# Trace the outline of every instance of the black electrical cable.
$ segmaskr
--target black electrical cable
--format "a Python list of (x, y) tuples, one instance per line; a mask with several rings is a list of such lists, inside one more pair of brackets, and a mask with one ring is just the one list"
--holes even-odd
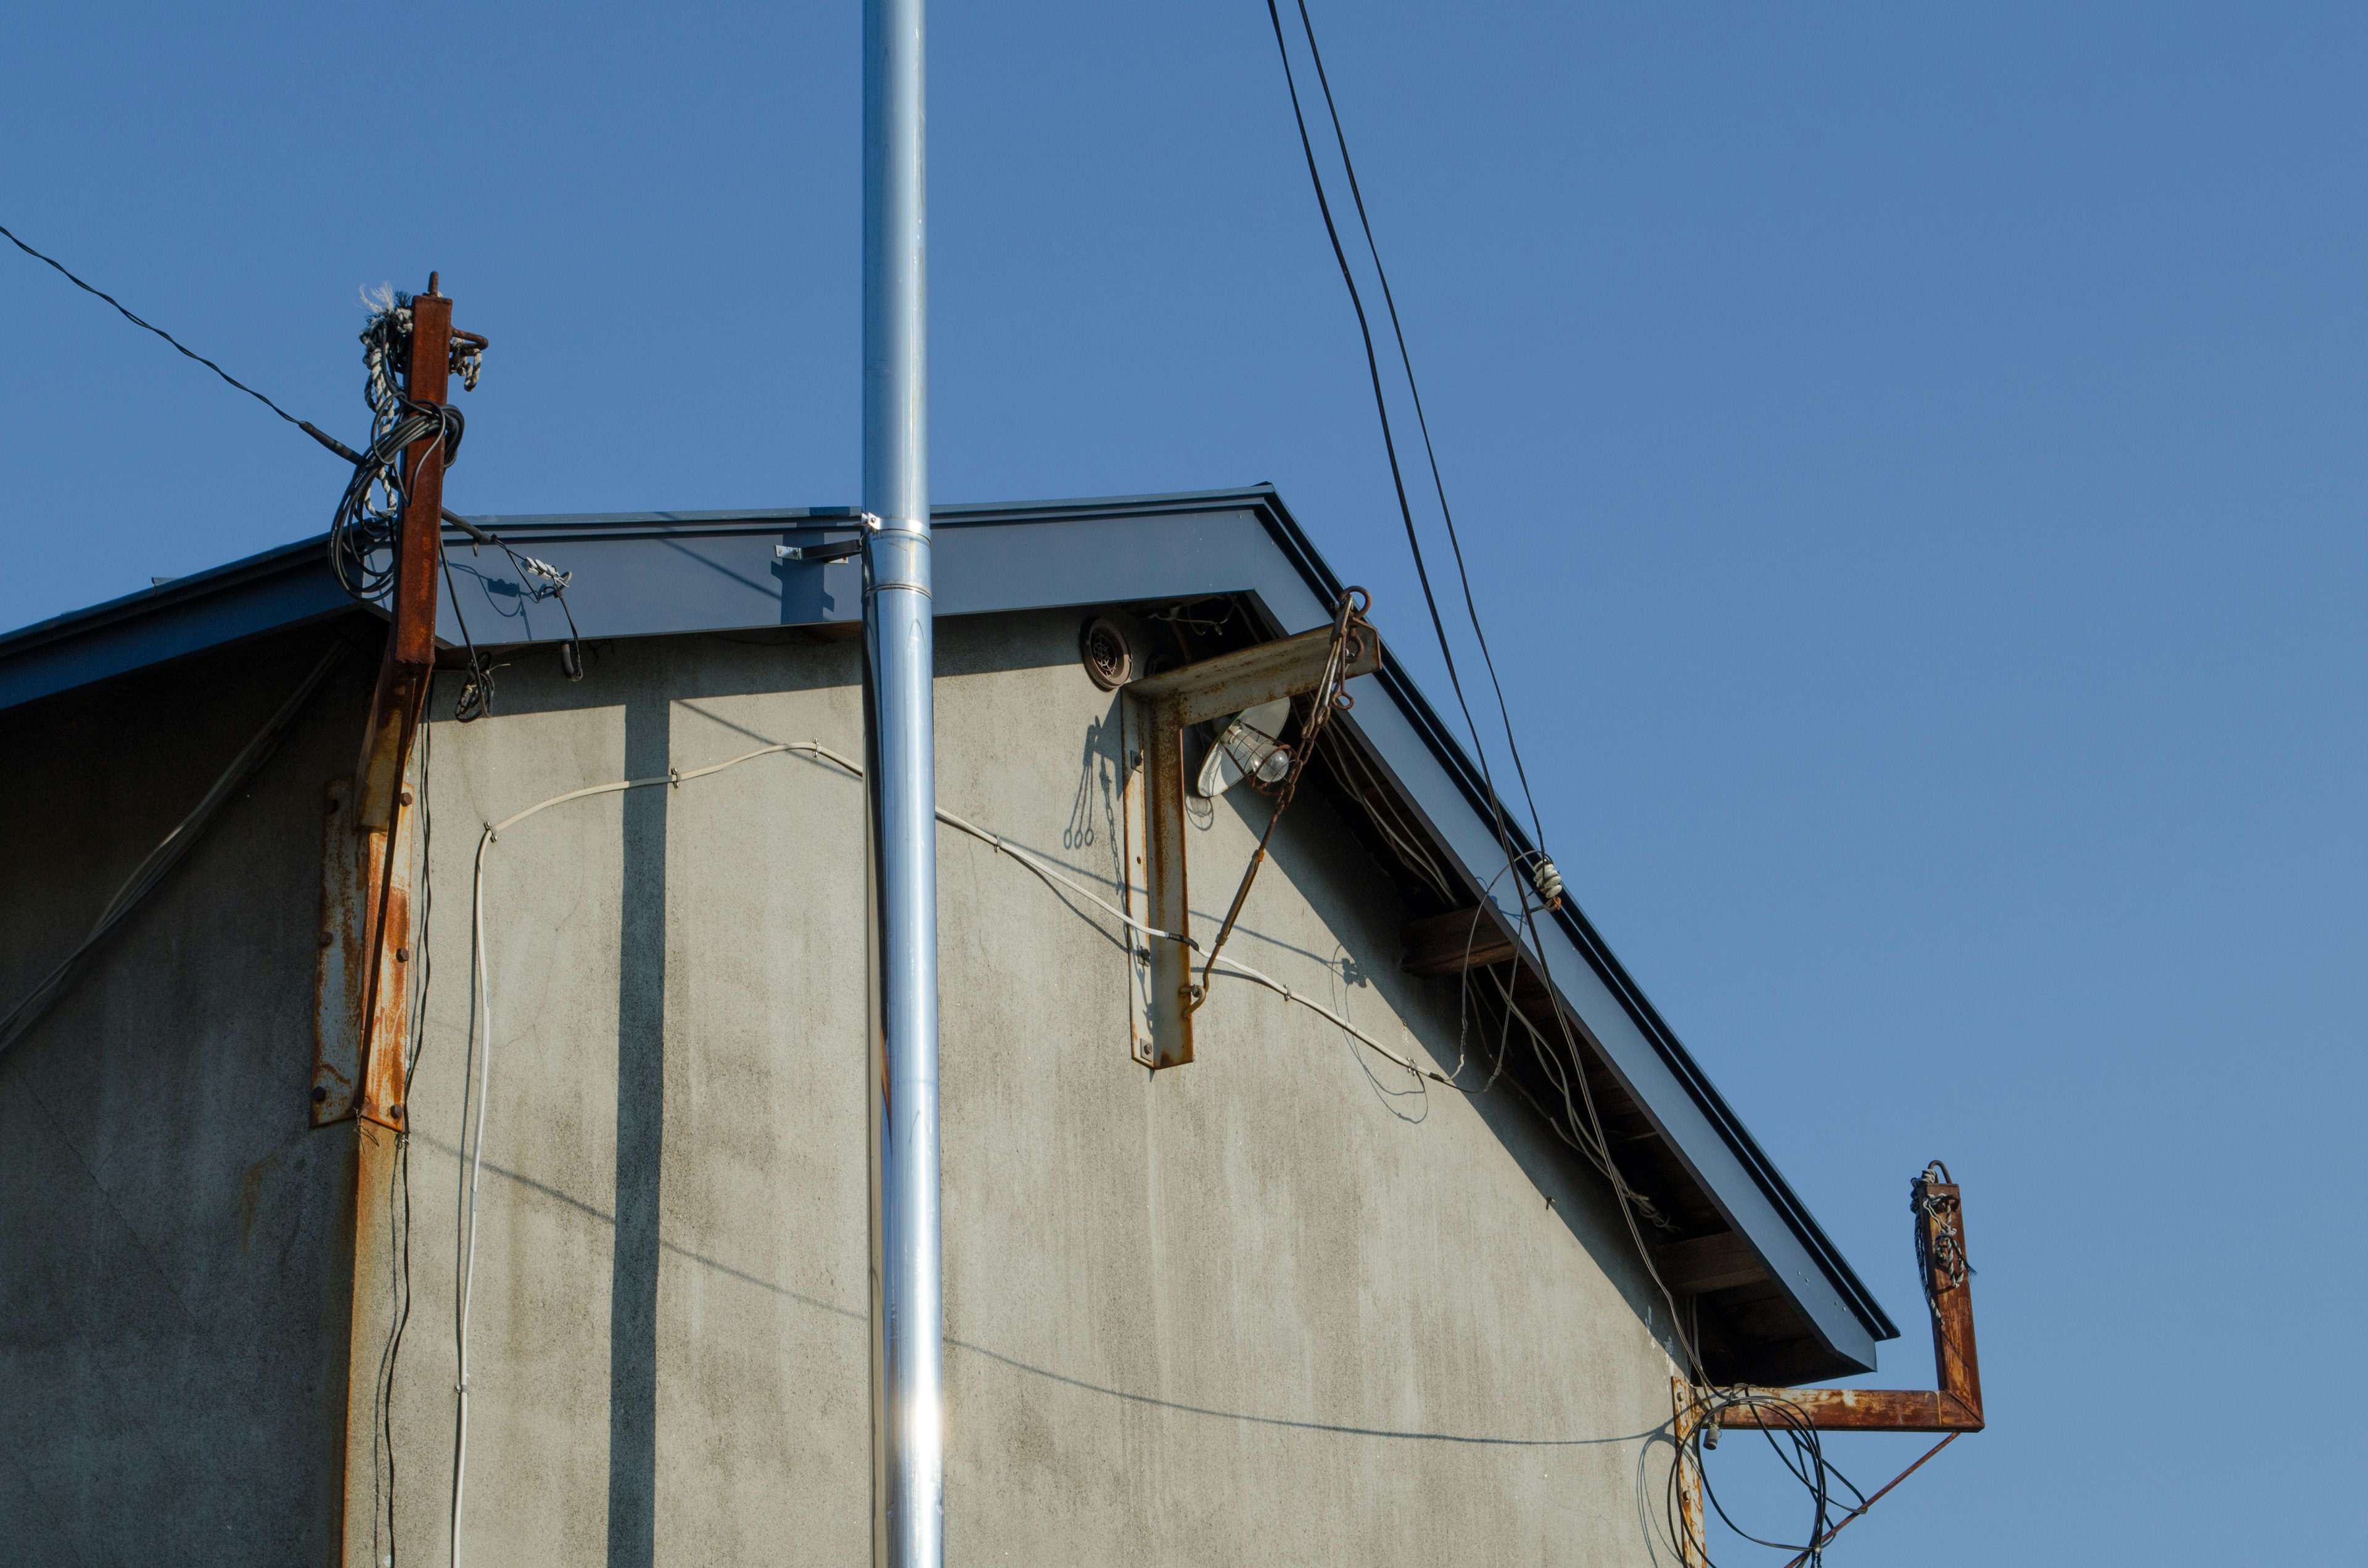
[(110, 305), (133, 324), (157, 335), (186, 357), (209, 369), (227, 383), (260, 402), (286, 422), (308, 430), (312, 427), (287, 412), (268, 397), (235, 379), (217, 364), (187, 347), (170, 334), (138, 316), (114, 298), (78, 277), (55, 259), (36, 250), (6, 227), (0, 227), (0, 236), (6, 237), (26, 254), (51, 267), (77, 287)]
[[(1872, 1500), (1823, 1454), (1822, 1436), (1804, 1410), (1779, 1395), (1760, 1391), (1736, 1390), (1705, 1396), (1691, 1408), (1695, 1435), (1679, 1452), (1669, 1472), (1664, 1501), (1664, 1525), (1679, 1562), (1693, 1561), (1711, 1568), (1707, 1540), (1686, 1527), (1679, 1496), (1689, 1463), (1713, 1512), (1738, 1537), (1761, 1547), (1798, 1552), (1787, 1568), (1815, 1568), (1822, 1560), (1822, 1548), (1840, 1526), (1833, 1520), (1837, 1501), (1835, 1483), (1857, 1499), (1857, 1506), (1845, 1511), (1844, 1521), (1870, 1507)], [(1721, 1410), (1748, 1406), (1757, 1415), (1760, 1433), (1785, 1469), (1811, 1494), (1812, 1517), (1807, 1543), (1771, 1540), (1747, 1530), (1728, 1513), (1711, 1483), (1699, 1449), (1701, 1431), (1718, 1421)]]
[[(1521, 758), (1508, 705), (1486, 636), (1433, 442), (1430, 436), (1409, 350), (1353, 165), (1353, 161), (1321, 55), (1305, 0), (1295, 0), (1311, 60), (1315, 65), (1354, 204), (1383, 294), (1453, 557), (1467, 614), (1497, 705), (1507, 744), (1540, 846), (1545, 841), (1543, 821)], [(1789, 1472), (1811, 1494), (1813, 1513), (1806, 1543), (1768, 1541), (1742, 1529), (1727, 1513), (1700, 1463), (1699, 1452), (1692, 1456), (1705, 1497), (1729, 1529), (1759, 1545), (1799, 1552), (1790, 1568), (1816, 1568), (1822, 1561), (1823, 1547), (1842, 1526), (1870, 1506), (1872, 1501), (1824, 1456), (1821, 1435), (1798, 1409), (1784, 1402), (1753, 1394), (1719, 1396), (1723, 1403), (1749, 1403), (1774, 1418), (1774, 1426), (1762, 1422), (1761, 1434)], [(1275, 0), (1269, 0), (1269, 7), (1311, 177), (1332, 245), (1357, 315), (1401, 512), (1414, 557), (1417, 574), (1457, 700), (1473, 738), (1483, 778), (1498, 824), (1500, 839), (1504, 839), (1502, 808), (1493, 786), (1486, 753), (1463, 691), (1439, 610), (1434, 600), (1422, 551), (1406, 499), (1366, 312), (1334, 223), (1295, 88)], [(1570, 1039), (1570, 1022), (1558, 1006), (1556, 1011), (1588, 1114), (1608, 1162), (1609, 1153), (1576, 1041)], [(1835, 1482), (1859, 1500), (1839, 1523), (1832, 1523)], [(1675, 1545), (1677, 1534), (1675, 1496), (1687, 1456), (1682, 1455), (1670, 1471), (1671, 1537)], [(1707, 1541), (1696, 1540), (1679, 1547), (1681, 1562), (1691, 1553), (1707, 1564)], [(1523, 915), (1533, 947), (1536, 942), (1535, 924), (1525, 889), (1521, 889)], [(1645, 1263), (1675, 1314), (1676, 1302), (1645, 1253)], [(1628, 1202), (1622, 1205), (1641, 1254), (1645, 1247)], [(1616, 1169), (1608, 1173), (1623, 1198), (1630, 1196)], [(1509, 869), (1519, 863), (1508, 840), (1504, 844)], [(1690, 1336), (1679, 1335), (1679, 1343), (1692, 1355)], [(1561, 1084), (1567, 1110), (1570, 1085)], [(1930, 1263), (1919, 1252), (1919, 1261), (1930, 1274)], [(1778, 1428), (1782, 1429), (1791, 1447), (1779, 1440)], [(1540, 1053), (1541, 1065), (1551, 1065), (1543, 1053)], [(1508, 1001), (1508, 1022), (1509, 1026), (1510, 1005)], [(1694, 1375), (1702, 1376), (1698, 1364)]]
[(1428, 426), (1417, 381), (1392, 291), (1373, 233), (1305, 1), (1296, 0), (1310, 53), (1325, 99), (1353, 201), (1383, 293), (1453, 557), (1467, 613), (1497, 704), (1509, 754), (1529, 808), (1538, 844), (1544, 844), (1543, 821), (1529, 783), (1507, 702), (1478, 612), (1437, 455)]
[(1359, 324), (1395, 494), (1426, 606), (1444, 660), (1451, 685), (1473, 737), (1493, 810), (1501, 816), (1502, 809), (1489, 779), (1485, 750), (1478, 747), (1478, 733), (1462, 688), (1451, 645), (1433, 592), (1405, 486), (1368, 317), (1331, 211), (1305, 122), (1275, 0), (1266, 0), (1306, 163), (1320, 212)]
[[(15, 234), (0, 225), (0, 235), (74, 284), (108, 304), (131, 324), (154, 335), (348, 462), (356, 469), (332, 517), (329, 559), (340, 584), (359, 602), (370, 603), (384, 594), (393, 579), (392, 552), (403, 500), (401, 459), (409, 445), (430, 437), (442, 440), (448, 467), (456, 458), (466, 425), (460, 410), (449, 404), (417, 403), (395, 392), (389, 371), (395, 334), (383, 330), (402, 299), (394, 296), (363, 335), (373, 346), (370, 390), (374, 435), (367, 451), (356, 450), (233, 376)], [(555, 597), (570, 627), (570, 637), (561, 649), (562, 666), (570, 681), (583, 678), (582, 640), (564, 596), (569, 575), (518, 551), (446, 507), (441, 520), (461, 529), (478, 544), (500, 547), (521, 574), (541, 576), (554, 585), (531, 596)], [(489, 710), (491, 677), (472, 642), (468, 651), (472, 680), (463, 690), (462, 718), (475, 718)], [(475, 354), (484, 347), (484, 338), (468, 337), (466, 358), (454, 362), (466, 369), (466, 386), (475, 387)], [(383, 487), (390, 505), (375, 509), (369, 504), (372, 490)], [(372, 558), (384, 555), (389, 564), (374, 567)]]
[[(1431, 585), (1403, 479), (1368, 315), (1338, 234), (1308, 132), (1276, 0), (1266, 1), (1308, 171), (1322, 219), (1358, 322), (1395, 494), (1421, 589), (1454, 695), (1470, 733), (1497, 835), (1509, 869), (1529, 858), (1515, 851), (1502, 800), (1495, 790), (1486, 753), (1460, 682), (1452, 649)], [(1705, 1369), (1691, 1335), (1684, 1331), (1675, 1294), (1662, 1279), (1636, 1218), (1634, 1191), (1609, 1156), (1610, 1148), (1569, 1015), (1556, 998), (1554, 1010), (1586, 1113), (1599, 1145), (1604, 1150), (1606, 1171), (1641, 1264), (1670, 1309), (1671, 1337), (1682, 1350), (1691, 1378), (1706, 1382)], [(1523, 926), (1531, 949), (1543, 958), (1543, 949), (1527, 884), (1516, 869), (1516, 892), (1520, 894)], [(1298, 0), (1312, 53), (1315, 40), (1303, 1)], [(1574, 1123), (1577, 1108), (1570, 1105), (1567, 1083), (1561, 1087)], [(1559, 895), (1540, 885), (1540, 897), (1556, 899)], [(1552, 864), (1540, 854), (1536, 857), (1541, 870)]]

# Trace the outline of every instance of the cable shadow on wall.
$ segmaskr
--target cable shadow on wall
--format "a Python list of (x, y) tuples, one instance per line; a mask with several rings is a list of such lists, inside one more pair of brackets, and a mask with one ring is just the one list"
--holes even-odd
[[(1648, 1442), (1666, 1428), (1596, 1437), (1535, 1437), (1405, 1429), (1349, 1423), (1327, 1422), (1227, 1410), (1129, 1391), (1053, 1370), (950, 1335), (944, 1344), (1019, 1373), (1122, 1403), (1240, 1424), (1379, 1439), (1522, 1449), (1572, 1449)], [(869, 1313), (798, 1291), (674, 1243), (660, 1241), (660, 1250), (700, 1268), (808, 1309), (869, 1328)], [(614, 1215), (548, 1184), (487, 1160), (484, 1170), (606, 1226), (617, 1223)], [(424, 1133), (414, 1133), (416, 1140), (457, 1157), (458, 1150)]]

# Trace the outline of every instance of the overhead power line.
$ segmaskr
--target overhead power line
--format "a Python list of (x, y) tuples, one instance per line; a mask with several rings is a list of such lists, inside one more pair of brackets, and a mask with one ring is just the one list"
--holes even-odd
[(1477, 609), (1457, 530), (1421, 401), (1418, 385), (1394, 298), (1379, 252), (1304, 0), (1296, 1), (1359, 219), (1380, 282), (1454, 561), (1468, 617), (1497, 704), (1509, 754), (1517, 772), (1541, 849), (1544, 839), (1542, 819), (1530, 787), (1508, 709)]
[(35, 249), (6, 227), (0, 227), (0, 236), (5, 236), (25, 253), (52, 267), (78, 288), (110, 305), (131, 324), (157, 335), (180, 353), (210, 369), (228, 384), (260, 402), (280, 418), (321, 438), (320, 433), (306, 422), (296, 418), (268, 397), (237, 380), (211, 360), (189, 349), (169, 333), (137, 315), (112, 296), (86, 282), (54, 258)]
[[(1536, 927), (1540, 908), (1530, 901), (1532, 886), (1546, 909), (1560, 907), (1561, 883), (1550, 859), (1544, 858), (1542, 824), (1538, 827), (1538, 849), (1526, 856), (1515, 850), (1504, 804), (1495, 789), (1486, 754), (1456, 670), (1452, 650), (1432, 589), (1402, 473), (1369, 319), (1329, 204), (1296, 85), (1276, 0), (1266, 0), (1314, 192), (1358, 322), (1397, 501), (1424, 598), (1457, 701), (1470, 732), (1494, 827), (1508, 869), (1514, 869), (1523, 928), (1542, 967), (1545, 948)], [(1671, 1333), (1695, 1381), (1708, 1381), (1693, 1335), (1681, 1326), (1684, 1319), (1639, 1226), (1637, 1195), (1609, 1153), (1610, 1146), (1568, 1011), (1557, 999), (1553, 1011), (1572, 1071), (1560, 1086), (1575, 1133), (1582, 1108), (1596, 1146), (1606, 1152), (1602, 1171), (1612, 1187), (1640, 1262), (1670, 1310)], [(1346, 140), (1322, 69), (1305, 0), (1295, 1), (1345, 164), (1349, 167)], [(1454, 552), (1475, 635), (1481, 628), (1459, 544)], [(1378, 271), (1379, 257), (1360, 195), (1355, 201)], [(1500, 683), (1496, 687), (1509, 744), (1513, 736)], [(1396, 335), (1410, 386), (1414, 376), (1401, 329)], [(1525, 859), (1531, 862), (1527, 880), (1517, 869)], [(1394, 329), (1398, 322), (1393, 301), (1388, 305)], [(1487, 665), (1492, 684), (1497, 680), (1492, 659)], [(1434, 452), (1430, 455), (1435, 481), (1439, 473)], [(1430, 451), (1426, 423), (1422, 437)], [(1439, 488), (1445, 511), (1443, 481)]]
[[(1544, 839), (1542, 818), (1529, 783), (1505, 697), (1479, 615), (1403, 328), (1368, 214), (1305, 1), (1295, 2), (1365, 242), (1376, 272), (1453, 557), (1467, 615), (1497, 703), (1506, 740), (1542, 851)], [(1365, 308), (1332, 216), (1304, 118), (1275, 0), (1267, 1), (1315, 193), (1360, 325), (1396, 494), (1420, 584), (1456, 699), (1473, 739), (1494, 809), (1496, 799), (1483, 744), (1462, 687), (1453, 655), (1432, 590), (1399, 465), (1385, 395)]]
[[(132, 324), (154, 335), (353, 466), (356, 471), (331, 521), (329, 557), (339, 582), (358, 602), (371, 603), (385, 590), (390, 571), (370, 566), (371, 556), (391, 554), (402, 488), (401, 458), (413, 443), (432, 437), (444, 444), (447, 463), (457, 451), (464, 422), (450, 405), (414, 403), (395, 384), (391, 372), (398, 323), (407, 334), (407, 296), (388, 295), (363, 335), (371, 372), (369, 395), (373, 413), (373, 437), (367, 451), (358, 451), (239, 380), (1, 225), (0, 235), (82, 290), (108, 304)], [(571, 636), (562, 646), (562, 665), (571, 680), (582, 678), (582, 642), (564, 597), (572, 574), (511, 547), (498, 537), (444, 506), (440, 520), (463, 531), (476, 545), (501, 549), (521, 574), (521, 585), (531, 599), (555, 598), (567, 619)], [(458, 715), (465, 721), (490, 711), (491, 675), (461, 621), (472, 679), (464, 687)], [(486, 345), (482, 335), (456, 333), (454, 366), (471, 390), (476, 385), (476, 358)], [(370, 504), (373, 494), (392, 498), (376, 509)], [(543, 579), (550, 586), (525, 587), (527, 578)], [(443, 565), (449, 592), (451, 575), (449, 562)]]

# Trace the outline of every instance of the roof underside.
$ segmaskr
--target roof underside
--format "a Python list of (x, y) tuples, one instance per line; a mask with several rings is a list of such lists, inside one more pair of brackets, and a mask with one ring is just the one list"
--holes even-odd
[[(1656, 1259), (1672, 1286), (1697, 1293), (1703, 1351), (1716, 1378), (1793, 1382), (1871, 1369), (1876, 1343), (1898, 1331), (1572, 900), (1538, 923), (1539, 949), (1458, 965), (1483, 1007), (1511, 1008), (1552, 1035), (1570, 1019), (1609, 1143), (1624, 1176), (1676, 1227)], [(1230, 597), (1249, 612), (1201, 637), (1194, 655), (1326, 624), (1339, 585), (1269, 487), (1250, 490), (1011, 506), (949, 506), (935, 510), (935, 602), (941, 616)], [(481, 518), (474, 520), (574, 574), (566, 600), (586, 639), (859, 622), (860, 564), (777, 559), (776, 547), (854, 538), (851, 507)], [(1331, 757), (1323, 785), (1420, 915), (1463, 918), (1485, 903), (1508, 931), (1522, 924), (1481, 777), (1429, 705), (1387, 654), (1344, 724), (1349, 749)], [(333, 579), (317, 538), (0, 637), (0, 713), (231, 642), (358, 611)], [(486, 646), (561, 641), (569, 629), (555, 603), (534, 597), (503, 554), (475, 551), (457, 530), (446, 536), (452, 574), (438, 622)], [(1563, 1093), (1535, 1068), (1508, 1067), (1550, 1120)], [(1419, 921), (1410, 930), (1409, 968), (1418, 967)], [(1532, 847), (1511, 827), (1515, 852)]]

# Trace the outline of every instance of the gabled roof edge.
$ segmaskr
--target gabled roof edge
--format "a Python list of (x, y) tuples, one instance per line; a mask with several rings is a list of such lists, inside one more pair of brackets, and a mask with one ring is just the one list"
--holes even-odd
[[(1718, 1129), (1802, 1244), (1843, 1291), (1852, 1310), (1877, 1341), (1896, 1338), (1901, 1332), (1622, 963), (1580, 908), (1576, 897), (1566, 893), (1554, 921), (1622, 1003), (1707, 1119)], [(1408, 711), (1430, 751), (1460, 786), (1472, 811), (1493, 826), (1497, 818), (1477, 766), (1385, 645), (1380, 679), (1395, 702)], [(1329, 601), (1344, 587), (1271, 486), (1262, 486), (1243, 495), (1255, 498), (1269, 516), (1269, 528), (1301, 574)], [(1503, 818), (1507, 835), (1519, 854), (1537, 849), (1508, 810)]]

